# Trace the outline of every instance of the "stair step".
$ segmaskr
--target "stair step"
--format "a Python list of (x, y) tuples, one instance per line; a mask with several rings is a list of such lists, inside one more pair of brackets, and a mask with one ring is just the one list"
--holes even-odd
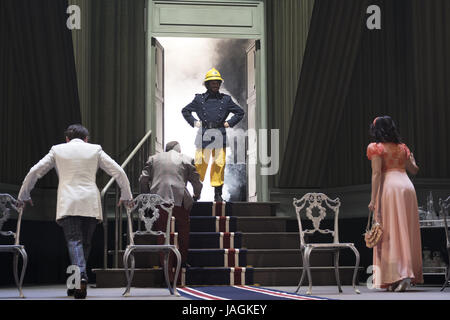
[[(276, 209), (279, 203), (275, 202), (227, 202), (225, 205), (225, 216), (235, 216), (237, 217), (242, 216), (276, 216)], [(213, 202), (195, 202), (189, 216), (213, 216)]]
[[(302, 258), (299, 249), (247, 249), (247, 264), (253, 267), (302, 267)], [(314, 252), (310, 257), (310, 265), (315, 266), (328, 266), (333, 264), (333, 256), (332, 252)]]
[(237, 217), (237, 230), (241, 232), (288, 232), (288, 226), (292, 224), (297, 224), (297, 220), (290, 217)]
[[(189, 248), (196, 249), (209, 249), (232, 248), (241, 248), (242, 238), (242, 233), (238, 232), (228, 232), (230, 233), (222, 232), (190, 232), (189, 237)], [(156, 244), (156, 237), (152, 235), (141, 235), (135, 239), (135, 244)]]
[(225, 268), (203, 267), (197, 268), (193, 267), (186, 270), (186, 285), (234, 285), (245, 284), (249, 285), (253, 284), (253, 268)]
[(278, 232), (267, 232), (263, 233), (257, 232), (259, 233), (242, 233), (242, 247), (249, 249), (298, 249), (300, 246), (298, 233)]
[(224, 217), (204, 216), (192, 216), (190, 219), (190, 232), (237, 232), (235, 231), (243, 232), (286, 232), (288, 228), (293, 229), (292, 224), (297, 224), (297, 220), (289, 217), (240, 217), (228, 216)]
[[(160, 261), (160, 254), (157, 252), (141, 252), (135, 251), (133, 253), (135, 260), (135, 267), (137, 268), (144, 269), (148, 268), (152, 269), (156, 267), (159, 267)], [(123, 257), (125, 250), (119, 250), (118, 261), (118, 266), (119, 268), (123, 268)], [(113, 255), (114, 251), (110, 251), (109, 254)], [(131, 257), (128, 262), (131, 263)]]
[(276, 210), (279, 205), (279, 202), (233, 202), (228, 204), (226, 209), (227, 215), (237, 216), (241, 217), (246, 216), (257, 216), (259, 217), (264, 216), (276, 216)]
[[(255, 267), (253, 270), (254, 284), (264, 286), (297, 286), (304, 268), (298, 267)], [(312, 286), (324, 286), (336, 285), (336, 283), (334, 267), (311, 267)], [(339, 269), (339, 273), (341, 285), (351, 285), (354, 271), (354, 266), (341, 266)], [(306, 274), (302, 286), (303, 290), (306, 290), (308, 283), (307, 275)], [(364, 268), (360, 267), (358, 271), (360, 275)], [(314, 287), (313, 288), (313, 294), (314, 292)]]
[[(192, 267), (233, 267), (237, 266), (244, 267), (248, 266), (257, 267), (302, 267), (302, 261), (299, 249), (239, 249), (238, 256), (230, 250), (227, 250), (227, 262), (225, 259), (225, 249), (189, 249), (188, 262)], [(153, 268), (160, 266), (160, 255), (156, 252), (134, 252), (135, 262), (136, 268)], [(329, 266), (333, 264), (333, 256), (332, 252), (313, 252), (310, 257), (310, 264), (313, 266)], [(123, 260), (124, 249), (119, 252), (118, 268), (123, 268)], [(343, 261), (342, 256), (340, 261)]]
[[(96, 277), (96, 288), (111, 288), (126, 287), (127, 283), (124, 269), (117, 268), (115, 269), (92, 269), (93, 273), (95, 273)], [(165, 287), (165, 284), (163, 272), (161, 268), (156, 269), (150, 268), (145, 269), (137, 268), (136, 267), (132, 282), (132, 287)]]
[(245, 249), (228, 250), (224, 249), (189, 249), (188, 263), (193, 267), (237, 267), (235, 266), (243, 267), (247, 267), (247, 250)]
[(190, 219), (190, 231), (193, 232), (233, 232), (237, 231), (237, 217), (226, 217), (204, 216), (191, 216)]
[(242, 233), (238, 232), (232, 233), (204, 232), (191, 232), (190, 234), (189, 247), (192, 249), (207, 249), (230, 248), (241, 248), (242, 240)]
[[(245, 283), (264, 286), (297, 286), (300, 279), (303, 268), (299, 267), (255, 267), (255, 268), (245, 268)], [(232, 268), (190, 268), (186, 270), (186, 285), (230, 285), (231, 272)], [(126, 278), (124, 269), (92, 269), (96, 276), (96, 284), (97, 288), (109, 288), (126, 287)], [(152, 269), (135, 269), (135, 272), (132, 283), (132, 287), (165, 287), (165, 283), (162, 268)], [(336, 284), (334, 267), (311, 267), (311, 273), (313, 286), (327, 285), (328, 286)], [(339, 270), (341, 285), (351, 285), (353, 275), (354, 267), (350, 266), (341, 266)], [(305, 290), (308, 284), (306, 274), (302, 288)], [(361, 266), (358, 271), (360, 276), (363, 271)], [(235, 284), (238, 284), (235, 278)], [(238, 273), (233, 276), (237, 277)]]
[[(188, 263), (193, 267), (247, 267), (247, 250), (245, 249), (232, 250), (224, 249), (189, 249), (188, 258)], [(160, 266), (160, 254), (156, 252), (134, 252), (133, 254), (135, 258), (135, 268), (152, 268)], [(123, 269), (123, 260), (124, 250), (119, 250), (118, 267)]]
[(190, 213), (190, 216), (212, 216), (212, 207), (213, 203), (211, 202), (195, 202)]
[[(193, 267), (186, 269), (185, 273), (186, 281), (186, 285), (228, 285), (253, 284), (253, 268), (216, 268), (212, 267), (200, 268)], [(132, 287), (166, 287), (162, 268), (149, 269), (142, 269), (136, 268), (132, 282)], [(124, 269), (92, 269), (96, 276), (96, 284), (97, 288), (103, 288), (126, 287), (126, 278)]]

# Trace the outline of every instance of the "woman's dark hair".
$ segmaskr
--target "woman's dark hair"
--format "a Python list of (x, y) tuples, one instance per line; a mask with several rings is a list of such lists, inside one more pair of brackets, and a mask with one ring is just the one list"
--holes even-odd
[(77, 138), (78, 138), (82, 140), (86, 139), (89, 135), (89, 133), (87, 129), (83, 126), (80, 124), (73, 124), (75, 125), (70, 125), (65, 132), (65, 136), (70, 140)]
[(376, 118), (370, 126), (369, 133), (370, 135), (377, 143), (382, 142), (390, 142), (398, 144), (402, 143), (402, 139), (398, 131), (394, 122), (390, 116), (381, 116)]

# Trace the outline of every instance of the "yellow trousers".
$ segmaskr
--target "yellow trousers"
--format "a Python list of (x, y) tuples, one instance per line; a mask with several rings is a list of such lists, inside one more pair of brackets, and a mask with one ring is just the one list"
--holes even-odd
[(200, 180), (203, 182), (205, 177), (211, 155), (213, 156), (213, 162), (211, 167), (210, 176), (211, 187), (218, 187), (224, 185), (224, 177), (226, 157), (226, 148), (216, 149), (204, 149), (197, 149), (195, 155), (195, 165), (198, 172), (200, 176)]

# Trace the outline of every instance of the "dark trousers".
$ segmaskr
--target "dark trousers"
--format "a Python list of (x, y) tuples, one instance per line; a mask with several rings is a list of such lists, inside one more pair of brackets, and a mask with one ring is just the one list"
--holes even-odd
[(87, 279), (87, 274), (86, 267), (92, 244), (92, 237), (98, 222), (96, 218), (76, 216), (69, 216), (59, 220), (58, 223), (63, 229), (68, 248), (71, 264), (76, 265), (80, 268), (81, 277)]
[[(181, 262), (184, 263), (186, 262), (188, 257), (189, 243), (190, 221), (190, 212), (181, 206), (174, 206), (172, 212), (172, 216), (175, 217), (175, 231), (178, 232), (178, 245), (181, 256)], [(167, 212), (164, 210), (159, 210), (160, 216), (156, 222), (155, 220), (154, 230), (166, 232)], [(169, 257), (169, 270), (172, 271), (172, 268), (175, 267), (175, 256), (172, 252)], [(158, 239), (158, 244), (164, 244), (164, 237), (160, 236)], [(160, 261), (162, 267), (163, 265), (164, 261), (162, 253)], [(171, 273), (171, 279), (173, 276)]]

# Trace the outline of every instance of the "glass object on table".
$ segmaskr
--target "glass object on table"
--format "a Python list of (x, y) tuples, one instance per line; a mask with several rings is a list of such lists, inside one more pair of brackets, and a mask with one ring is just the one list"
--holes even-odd
[(423, 267), (426, 268), (431, 268), (432, 266), (431, 250), (427, 248), (424, 248), (422, 252), (423, 258)]
[(433, 251), (432, 255), (432, 259), (431, 263), (433, 268), (432, 270), (437, 273), (442, 272), (442, 267), (445, 267), (442, 259), (441, 253), (438, 251)]
[[(432, 191), (430, 191), (428, 196), (427, 197), (427, 209), (426, 220), (438, 220), (438, 216), (435, 210), (434, 205)], [(438, 223), (438, 221), (431, 221), (427, 224), (431, 226), (439, 224)]]
[(427, 217), (427, 211), (421, 206), (418, 207), (419, 220), (421, 223), (422, 226), (422, 221), (425, 221)]

